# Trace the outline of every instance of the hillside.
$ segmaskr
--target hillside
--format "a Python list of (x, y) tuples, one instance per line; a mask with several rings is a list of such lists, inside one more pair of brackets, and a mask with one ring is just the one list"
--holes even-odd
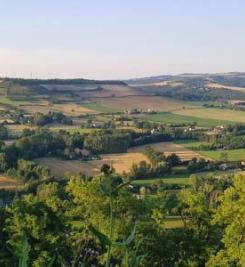
[(235, 73), (213, 74), (191, 74), (169, 75), (158, 76), (152, 77), (148, 77), (132, 79), (124, 81), (129, 85), (135, 88), (141, 89), (142, 93), (148, 93), (182, 99), (185, 100), (209, 101), (218, 100), (245, 99), (245, 73)]

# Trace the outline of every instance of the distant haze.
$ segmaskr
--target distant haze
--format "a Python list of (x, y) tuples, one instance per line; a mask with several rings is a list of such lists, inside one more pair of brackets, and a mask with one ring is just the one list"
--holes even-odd
[(245, 71), (245, 1), (241, 0), (150, 0), (91, 0), (87, 1), (71, 0), (44, 0), (40, 1), (30, 0), (21, 1), (17, 0), (1, 1), (0, 46), (0, 76), (35, 78), (49, 78), (53, 77), (68, 78), (80, 77), (98, 79), (121, 79), (165, 74), (209, 72)]

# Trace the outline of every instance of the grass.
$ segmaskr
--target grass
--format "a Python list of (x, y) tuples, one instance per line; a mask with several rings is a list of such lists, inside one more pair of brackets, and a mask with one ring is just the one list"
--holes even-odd
[(100, 131), (101, 129), (97, 128), (99, 129), (91, 128), (92, 129), (87, 128), (71, 127), (60, 127), (56, 126), (58, 127), (49, 127), (47, 128), (51, 131), (57, 132), (61, 130), (65, 130), (67, 132), (72, 133), (70, 134), (75, 133), (85, 134), (90, 133), (96, 131)]
[(206, 145), (210, 143), (203, 141), (184, 140), (177, 140), (173, 142), (180, 145), (181, 145), (186, 148), (188, 149), (192, 149), (196, 147), (199, 147), (201, 145)]
[[(164, 219), (163, 226), (164, 228), (168, 229), (183, 228), (184, 226), (183, 222), (180, 216), (168, 216)], [(79, 229), (83, 227), (83, 225), (81, 221), (72, 220), (71, 223), (74, 228)]]
[(174, 114), (193, 117), (193, 113), (195, 118), (205, 119), (208, 118), (208, 120), (213, 119), (213, 120), (217, 120), (235, 122), (245, 122), (245, 112), (243, 111), (238, 111), (227, 109), (207, 108), (197, 108), (193, 109), (183, 109), (176, 111), (173, 112)]
[[(221, 153), (223, 152), (227, 153), (228, 157), (228, 160), (231, 161), (245, 160), (245, 149), (231, 149), (229, 150), (225, 150), (219, 151), (221, 150), (215, 151), (210, 151), (200, 150), (196, 151), (201, 155), (210, 158), (214, 160), (219, 160), (220, 156)], [(202, 144), (209, 144), (206, 142), (198, 141), (184, 140), (182, 141), (176, 141), (175, 143), (183, 145), (186, 148), (191, 149), (195, 147), (197, 147)]]
[(111, 97), (96, 99), (94, 101), (102, 105), (122, 111), (127, 110), (131, 110), (137, 108), (137, 109), (141, 109), (144, 111), (151, 109), (160, 112), (168, 112), (180, 110), (184, 108), (194, 108), (197, 106), (196, 105), (189, 102), (178, 100), (171, 98), (156, 96), (130, 95), (132, 96), (116, 97)]
[(88, 109), (93, 110), (100, 113), (111, 113), (123, 111), (115, 107), (111, 107), (95, 102), (92, 103), (87, 103), (81, 104), (81, 106)]
[(219, 160), (220, 156), (220, 155), (222, 152), (227, 153), (229, 162), (230, 161), (234, 161), (245, 160), (245, 149), (234, 149), (230, 150), (214, 151), (198, 151), (200, 154), (204, 156), (209, 157), (215, 160)]
[[(182, 174), (170, 175), (165, 177), (159, 178), (150, 178), (146, 179), (134, 180), (132, 183), (133, 185), (148, 186), (161, 182), (162, 182), (165, 184), (170, 184), (185, 185), (189, 185), (191, 182), (190, 176), (193, 174), (188, 173), (184, 173)], [(235, 170), (221, 171), (207, 172), (193, 173), (194, 175), (199, 176), (204, 176), (212, 174), (212, 175), (216, 177), (224, 175), (230, 175), (240, 171), (237, 169), (233, 169)]]
[(222, 120), (212, 119), (207, 119), (208, 115), (209, 114), (206, 114), (206, 118), (200, 118), (193, 116), (195, 112), (192, 108), (192, 116), (182, 115), (176, 114), (169, 112), (164, 112), (156, 114), (146, 115), (142, 116), (142, 119), (148, 120), (154, 122), (158, 122), (170, 124), (191, 124), (196, 123), (198, 126), (203, 127), (214, 127), (218, 125), (226, 125), (234, 123), (235, 122)]
[(159, 182), (163, 182), (165, 184), (174, 184), (185, 185), (189, 184), (190, 180), (189, 178), (190, 174), (186, 174), (188, 173), (184, 174), (174, 175), (170, 175), (166, 177), (159, 178), (155, 178), (135, 180), (131, 183), (133, 184), (136, 185), (151, 185)]
[(164, 228), (169, 229), (179, 228), (183, 228), (184, 226), (184, 224), (180, 216), (169, 216), (165, 218), (164, 223)]
[(25, 100), (19, 100), (11, 98), (4, 96), (0, 96), (0, 104), (13, 106), (17, 106), (22, 105), (29, 104), (31, 103)]

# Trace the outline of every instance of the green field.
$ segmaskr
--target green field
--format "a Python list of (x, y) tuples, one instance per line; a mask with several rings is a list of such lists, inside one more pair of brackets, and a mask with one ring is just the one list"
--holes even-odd
[(94, 102), (92, 103), (85, 103), (81, 104), (82, 107), (93, 110), (100, 113), (110, 113), (118, 112), (122, 111), (116, 108), (109, 107), (105, 105)]
[(65, 130), (66, 132), (73, 133), (78, 133), (83, 134), (90, 133), (92, 132), (102, 130), (98, 128), (99, 129), (91, 128), (92, 129), (88, 128), (82, 128), (76, 127), (78, 128), (73, 127), (75, 128), (69, 127), (71, 128), (67, 127), (68, 128), (64, 127), (46, 127), (51, 131), (57, 132), (61, 130)]
[[(183, 222), (180, 216), (166, 216), (165, 218), (162, 226), (167, 229), (172, 229), (185, 227), (184, 226)], [(80, 221), (72, 220), (71, 223), (74, 228), (79, 229), (83, 227), (83, 223)]]
[(192, 149), (200, 146), (201, 145), (206, 145), (210, 143), (203, 141), (184, 140), (177, 140), (173, 142), (180, 145), (181, 145), (186, 148), (188, 149)]
[(185, 109), (177, 110), (172, 113), (185, 116), (193, 116), (198, 118), (205, 119), (207, 118), (215, 120), (225, 120), (235, 122), (245, 122), (245, 112), (243, 111), (237, 111), (229, 109), (205, 108), (196, 108), (194, 109), (188, 108)]
[[(205, 127), (214, 127), (218, 125), (223, 125), (234, 124), (234, 122), (233, 121), (229, 121), (213, 119), (207, 119), (190, 116), (174, 114), (169, 112), (164, 112), (162, 113), (154, 114), (142, 116), (142, 118), (153, 122), (157, 122), (173, 124), (175, 123), (179, 124), (183, 123), (186, 124), (190, 124), (197, 123), (198, 126)], [(193, 114), (195, 113), (193, 109)], [(208, 118), (208, 113), (207, 116)]]
[[(220, 156), (220, 154), (224, 152), (227, 153), (228, 157), (228, 160), (231, 161), (245, 160), (245, 149), (231, 149), (229, 150), (213, 151), (197, 150), (197, 152), (204, 156), (211, 158), (214, 160), (219, 160)], [(188, 140), (184, 140), (182, 141), (177, 141), (174, 143), (180, 144), (189, 149), (192, 149), (193, 147), (197, 147), (202, 144), (208, 144), (207, 142), (203, 142), (193, 141), (195, 142)]]
[(166, 177), (160, 178), (142, 179), (138, 180), (134, 180), (132, 183), (132, 184), (137, 185), (151, 185), (159, 182), (163, 182), (165, 184), (174, 184), (185, 185), (189, 184), (190, 180), (189, 178), (190, 174), (181, 174), (177, 175), (170, 175)]
[(0, 96), (0, 104), (14, 106), (16, 106), (29, 104), (31, 103), (25, 100), (21, 100), (21, 99), (19, 100), (3, 96)]
[[(192, 182), (191, 181), (190, 176), (193, 175), (189, 173), (185, 173), (183, 174), (169, 175), (165, 177), (159, 178), (153, 178), (134, 180), (132, 183), (133, 185), (148, 186), (161, 182), (165, 184), (188, 185)], [(237, 169), (233, 169), (235, 170), (221, 171), (207, 172), (194, 173), (194, 175), (201, 176), (203, 177), (210, 174), (216, 177), (219, 176), (226, 175), (230, 175), (240, 170)]]
[(234, 161), (245, 160), (245, 149), (232, 149), (232, 150), (214, 151), (198, 151), (201, 155), (209, 157), (215, 160), (219, 160), (221, 152), (222, 153), (227, 153), (229, 162), (230, 161)]

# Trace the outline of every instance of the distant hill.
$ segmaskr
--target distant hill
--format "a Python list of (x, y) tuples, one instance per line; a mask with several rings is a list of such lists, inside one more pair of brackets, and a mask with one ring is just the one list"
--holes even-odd
[(201, 73), (186, 73), (175, 75), (163, 75), (139, 78), (131, 79), (122, 81), (116, 80), (101, 80), (79, 79), (31, 79), (9, 78), (0, 78), (0, 94), (10, 97), (17, 96), (24, 96), (33, 97), (45, 95), (47, 97), (51, 96), (55, 99), (58, 95), (68, 95), (74, 99), (81, 100), (94, 98), (113, 97), (121, 97), (137, 95), (151, 95), (172, 97), (172, 98), (191, 101), (205, 101), (228, 100), (245, 100), (245, 73), (241, 72), (233, 72), (229, 73), (219, 73), (215, 74)]
[(175, 75), (166, 75), (147, 77), (131, 79), (125, 81), (128, 85), (142, 90), (142, 93), (152, 93), (156, 95), (166, 96), (184, 100), (193, 101), (213, 101), (218, 100), (245, 99), (245, 72), (231, 72), (229, 73), (219, 73), (215, 74), (203, 73), (186, 73)]
[(18, 84), (24, 86), (38, 85), (47, 84), (53, 84), (58, 85), (56, 84), (65, 85), (72, 85), (97, 84), (95, 85), (102, 84), (108, 84), (113, 85), (111, 84), (120, 85), (125, 85), (125, 82), (121, 81), (113, 80), (100, 80), (80, 79), (55, 79), (31, 79), (13, 78), (0, 78), (1, 80)]
[(0, 94), (9, 97), (38, 97), (40, 98), (45, 95), (47, 97), (52, 96), (56, 99), (60, 95), (68, 95), (74, 99), (83, 99), (95, 97), (106, 97), (119, 96), (134, 95), (138, 93), (136, 89), (129, 87), (124, 81), (114, 80), (100, 80), (78, 79), (32, 79), (10, 78), (0, 78)]
[(186, 81), (186, 82), (195, 80), (201, 82), (209, 82), (211, 81), (223, 84), (223, 85), (239, 87), (245, 87), (245, 72), (232, 72), (228, 73), (219, 73), (215, 74), (203, 73), (186, 73), (175, 75), (168, 75), (152, 76), (148, 77), (136, 78), (125, 80), (126, 83), (130, 85), (146, 84), (150, 84), (163, 82), (170, 81), (182, 81), (182, 82)]

